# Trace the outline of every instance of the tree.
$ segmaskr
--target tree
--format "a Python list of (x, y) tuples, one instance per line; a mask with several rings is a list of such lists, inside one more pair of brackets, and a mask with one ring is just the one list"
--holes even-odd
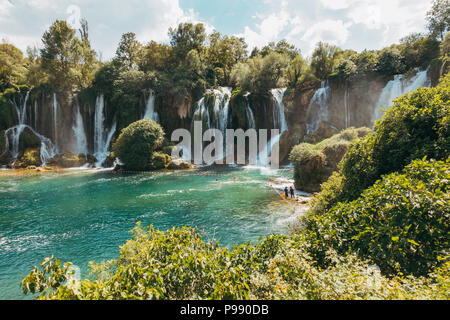
[(11, 86), (24, 83), (27, 70), (24, 66), (23, 55), (21, 51), (17, 48), (11, 44), (4, 42), (0, 44), (0, 88), (2, 91)]
[(113, 151), (116, 157), (118, 157), (127, 170), (142, 171), (150, 168), (154, 152), (163, 145), (164, 139), (164, 132), (160, 125), (149, 119), (145, 119), (133, 123), (126, 128), (122, 130), (121, 134), (113, 146)]
[(413, 33), (401, 39), (399, 48), (403, 57), (404, 62), (406, 70), (417, 67), (427, 67), (433, 59), (439, 57), (439, 42), (435, 38), (426, 36), (419, 33)]
[(310, 68), (306, 60), (299, 55), (298, 55), (291, 61), (290, 65), (287, 70), (287, 77), (289, 81), (289, 83), (293, 86), (297, 85), (297, 84), (308, 80), (312, 80), (314, 77)]
[(42, 38), (43, 46), (41, 50), (42, 68), (49, 76), (49, 82), (55, 88), (61, 90), (66, 90), (76, 88), (82, 88), (87, 86), (93, 77), (93, 70), (96, 59), (96, 55), (95, 51), (91, 49), (89, 41), (85, 39), (81, 40), (75, 37), (76, 31), (63, 20), (57, 20), (44, 34)]
[(449, 57), (450, 55), (450, 32), (447, 32), (440, 46), (441, 55), (444, 57)]
[(243, 60), (247, 54), (246, 50), (247, 46), (243, 38), (232, 37), (224, 36), (226, 37), (221, 37), (220, 33), (216, 32), (209, 36), (209, 46), (206, 52), (206, 62), (208, 67), (214, 70), (217, 79), (220, 85), (228, 85), (229, 83), (232, 69), (236, 63)]
[(121, 40), (118, 47), (116, 51), (116, 58), (122, 65), (125, 69), (129, 69), (136, 68), (139, 63), (141, 51), (141, 44), (137, 41), (135, 33), (129, 32), (131, 33), (126, 33), (122, 35)]
[(259, 55), (249, 59), (246, 63), (241, 62), (236, 65), (231, 75), (232, 83), (240, 87), (245, 91), (249, 91), (257, 93), (265, 93), (271, 89), (285, 86), (287, 83), (287, 77), (288, 69), (290, 62), (288, 55), (272, 52), (270, 54), (264, 57)]
[(44, 71), (41, 67), (41, 58), (39, 54), (39, 50), (35, 47), (28, 47), (27, 50), (26, 66), (27, 70), (27, 83), (32, 86), (36, 87), (43, 83), (45, 83), (48, 79), (48, 77)]
[(366, 74), (375, 72), (377, 70), (378, 62), (378, 52), (374, 51), (365, 50), (360, 53), (356, 54), (351, 57), (352, 62), (354, 62), (357, 67), (357, 73), (360, 74)]
[(324, 79), (333, 72), (336, 66), (338, 56), (342, 50), (336, 46), (321, 42), (319, 42), (316, 48), (313, 53), (311, 60), (311, 67), (316, 77), (320, 79)]
[(89, 40), (89, 34), (88, 21), (85, 19), (81, 19), (80, 22), (81, 27), (80, 27), (79, 31), (81, 39), (85, 40)]
[(343, 78), (348, 79), (355, 75), (357, 72), (357, 67), (353, 61), (346, 59), (342, 59), (344, 60), (341, 60), (337, 67), (337, 71), (339, 75), (345, 77)]
[(152, 41), (145, 45), (142, 49), (142, 58), (139, 62), (139, 69), (145, 72), (152, 71), (159, 71), (168, 72), (169, 68), (173, 66), (173, 47), (165, 44), (160, 44), (154, 41)]
[(277, 43), (271, 42), (266, 46), (261, 49), (260, 54), (263, 56), (265, 56), (272, 52), (275, 52), (288, 55), (291, 59), (293, 59), (300, 54), (300, 50), (295, 47), (296, 46), (289, 44), (286, 40), (282, 40)]
[(194, 49), (201, 52), (206, 36), (204, 25), (200, 23), (195, 25), (191, 23), (181, 23), (176, 29), (170, 28), (169, 31), (170, 42), (174, 49), (175, 54), (178, 62), (182, 62), (185, 58), (188, 52)]
[(445, 33), (449, 30), (450, 26), (450, 0), (434, 0), (432, 7), (427, 13), (426, 20), (427, 18), (428, 25), (427, 25), (431, 36), (436, 38), (437, 37), (442, 40), (444, 37)]
[(403, 57), (399, 49), (395, 46), (391, 46), (391, 47), (383, 49), (380, 54), (377, 69), (381, 74), (388, 75), (393, 75), (402, 73), (406, 70), (403, 61)]

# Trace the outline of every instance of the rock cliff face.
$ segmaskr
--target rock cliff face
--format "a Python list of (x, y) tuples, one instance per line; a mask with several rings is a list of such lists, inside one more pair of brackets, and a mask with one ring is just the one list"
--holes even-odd
[[(194, 98), (188, 94), (181, 98), (162, 93), (155, 93), (147, 87), (136, 91), (127, 103), (117, 104), (111, 96), (88, 89), (83, 92), (55, 93), (47, 89), (20, 90), (8, 102), (1, 105), (0, 111), (12, 120), (5, 124), (0, 120), (0, 138), (5, 139), (5, 134), (9, 139), (9, 150), (12, 146), (15, 130), (6, 131), (11, 126), (21, 126), (19, 131), (27, 128), (25, 135), (34, 135), (42, 141), (47, 139), (54, 145), (55, 153), (90, 154), (106, 158), (110, 145), (120, 133), (121, 129), (131, 123), (149, 115), (159, 121), (166, 133), (168, 140), (174, 130), (180, 128), (191, 130), (193, 120), (203, 120), (204, 129), (213, 128), (223, 130), (228, 129), (280, 129), (280, 161), (287, 161), (289, 153), (294, 146), (302, 142), (317, 142), (331, 136), (348, 127), (372, 127), (375, 109), (379, 107), (389, 107), (390, 101), (379, 106), (382, 96), (390, 97), (413, 89), (417, 86), (432, 85), (431, 75), (417, 72), (417, 74), (393, 77), (388, 79), (373, 75), (350, 80), (332, 78), (321, 83), (312, 81), (290, 89), (275, 89), (265, 94), (242, 93), (229, 88), (209, 89), (201, 99)], [(36, 144), (21, 143), (18, 147), (20, 152), (15, 156), (18, 160), (27, 148), (36, 148)], [(0, 144), (1, 161), (3, 165), (11, 159), (11, 155), (5, 155), (5, 141)], [(394, 88), (398, 91), (385, 92)], [(279, 112), (284, 109), (283, 117)], [(47, 144), (41, 144), (51, 149)]]

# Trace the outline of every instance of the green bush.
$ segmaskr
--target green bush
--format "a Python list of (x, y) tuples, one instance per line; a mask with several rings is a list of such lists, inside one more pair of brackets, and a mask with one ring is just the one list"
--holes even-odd
[(151, 170), (159, 170), (167, 168), (170, 164), (171, 162), (171, 158), (168, 154), (160, 152), (154, 152), (150, 161), (149, 168)]
[(294, 175), (295, 185), (297, 189), (309, 192), (316, 192), (320, 190), (320, 185), (329, 178), (333, 171), (337, 170), (338, 163), (340, 162), (352, 141), (368, 134), (371, 129), (365, 128), (349, 128), (315, 145), (304, 143), (294, 147), (290, 155), (290, 160), (294, 165)]
[[(348, 252), (357, 252), (359, 256), (370, 260), (378, 265), (382, 271), (388, 274), (397, 274), (401, 272), (405, 274), (425, 275), (433, 268), (441, 263), (440, 259), (448, 254), (449, 247), (448, 236), (450, 213), (450, 198), (449, 194), (450, 180), (450, 160), (435, 162), (416, 160), (406, 167), (402, 173), (394, 173), (384, 177), (362, 193), (359, 199), (352, 202), (339, 203), (321, 215), (316, 214), (309, 217), (304, 221), (308, 242), (316, 244), (313, 252), (319, 260), (323, 259), (326, 251), (331, 248), (342, 254)], [(334, 176), (334, 184), (339, 186), (339, 180)]]
[(322, 213), (341, 201), (351, 201), (357, 199), (364, 190), (370, 186), (383, 175), (402, 170), (408, 164), (413, 160), (422, 158), (426, 156), (437, 160), (446, 160), (450, 154), (450, 75), (447, 75), (436, 88), (420, 88), (416, 91), (401, 97), (395, 101), (392, 107), (388, 109), (383, 118), (375, 123), (374, 132), (357, 141), (353, 142), (340, 164), (339, 179), (335, 179), (329, 183), (325, 183), (322, 187), (323, 194), (314, 199), (312, 209), (313, 213)]
[(162, 146), (164, 141), (164, 132), (160, 125), (149, 119), (145, 119), (133, 123), (126, 128), (122, 130), (121, 134), (113, 146), (113, 151), (116, 157), (118, 157), (126, 169), (138, 171), (145, 170), (149, 170), (151, 166), (151, 161), (153, 156), (153, 152)]
[(246, 244), (234, 247), (230, 250), (215, 243), (205, 242), (199, 234), (190, 228), (172, 229), (165, 232), (155, 230), (151, 227), (145, 230), (138, 226), (133, 232), (134, 238), (121, 247), (118, 259), (98, 264), (91, 264), (91, 280), (77, 281), (72, 275), (69, 262), (63, 265), (59, 260), (51, 258), (44, 259), (39, 270), (36, 266), (21, 283), (24, 293), (40, 293), (39, 299), (179, 299), (394, 299), (449, 299), (449, 263), (433, 271), (427, 279), (407, 278), (386, 278), (375, 269), (354, 256), (339, 257), (331, 251), (327, 255), (333, 262), (329, 268), (321, 270), (306, 251), (307, 245), (295, 237), (270, 236), (254, 245)]

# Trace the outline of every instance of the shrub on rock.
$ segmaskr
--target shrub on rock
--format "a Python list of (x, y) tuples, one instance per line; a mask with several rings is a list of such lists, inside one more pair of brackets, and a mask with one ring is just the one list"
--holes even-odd
[(124, 165), (125, 169), (136, 171), (151, 170), (152, 166), (153, 152), (163, 146), (165, 133), (159, 124), (149, 119), (144, 119), (130, 124), (127, 128), (123, 129), (119, 137), (113, 146), (113, 151), (116, 157), (118, 157)]

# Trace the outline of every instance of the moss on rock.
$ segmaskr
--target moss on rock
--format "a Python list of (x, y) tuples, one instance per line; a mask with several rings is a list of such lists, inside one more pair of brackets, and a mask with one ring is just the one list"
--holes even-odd
[(28, 148), (30, 149), (26, 149), (24, 153), (20, 158), (16, 166), (16, 168), (27, 168), (32, 166), (37, 167), (41, 166), (42, 162), (40, 158), (40, 149), (38, 148)]

